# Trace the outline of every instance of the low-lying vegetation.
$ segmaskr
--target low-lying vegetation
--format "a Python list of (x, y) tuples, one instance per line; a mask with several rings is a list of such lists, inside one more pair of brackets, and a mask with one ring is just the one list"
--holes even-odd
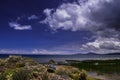
[(98, 80), (100, 79), (91, 78), (88, 76), (86, 71), (85, 70), (81, 70), (81, 71), (77, 68), (70, 66), (61, 65), (57, 65), (57, 63), (53, 60), (49, 60), (51, 61), (47, 64), (40, 64), (36, 62), (29, 58), (24, 58), (20, 56), (11, 56), (5, 59), (0, 59), (0, 80)]
[(80, 69), (84, 69), (88, 71), (92, 71), (93, 72), (94, 71), (100, 74), (105, 74), (103, 73), (112, 74), (120, 74), (120, 60), (95, 60), (81, 61), (67, 60), (68, 63), (72, 66), (76, 67)]

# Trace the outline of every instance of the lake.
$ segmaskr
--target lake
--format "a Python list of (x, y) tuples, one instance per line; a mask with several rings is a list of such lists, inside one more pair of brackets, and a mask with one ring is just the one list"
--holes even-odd
[(38, 62), (43, 63), (47, 62), (52, 59), (56, 61), (60, 61), (64, 62), (66, 60), (81, 60), (79, 61), (88, 60), (106, 60), (113, 59), (111, 60), (116, 59), (120, 59), (120, 55), (58, 55), (60, 56), (56, 55), (45, 55), (47, 56), (43, 56), (31, 57), (33, 58), (38, 61)]
[(88, 60), (101, 60), (116, 59), (120, 59), (120, 55), (104, 55), (90, 54), (85, 54), (87, 55), (83, 54), (71, 55), (46, 55), (32, 54), (0, 54), (0, 58), (5, 58), (11, 56), (9, 55), (13, 55), (20, 56), (33, 58), (33, 59), (38, 61), (40, 63), (45, 63), (52, 59), (56, 61), (60, 61), (71, 60), (81, 60), (79, 61)]

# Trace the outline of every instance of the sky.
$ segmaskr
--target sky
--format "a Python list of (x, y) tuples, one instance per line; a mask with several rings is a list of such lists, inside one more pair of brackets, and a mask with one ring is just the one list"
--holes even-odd
[(120, 8), (119, 3), (120, 5), (120, 0), (1, 0), (0, 3), (0, 53), (31, 54), (67, 54), (86, 53), (93, 52), (98, 54), (113, 53), (120, 52)]

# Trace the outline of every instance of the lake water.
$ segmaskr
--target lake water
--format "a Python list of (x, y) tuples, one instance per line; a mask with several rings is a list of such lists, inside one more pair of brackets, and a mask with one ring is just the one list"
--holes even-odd
[(56, 61), (60, 61), (71, 60), (81, 60), (79, 61), (88, 60), (103, 60), (116, 59), (120, 59), (120, 55), (67, 55), (69, 56), (65, 55), (66, 56), (61, 55), (57, 56), (53, 55), (54, 56), (50, 55), (49, 56), (47, 55), (45, 56), (39, 56), (35, 58), (34, 59), (41, 63), (43, 63), (47, 62), (52, 59)]
[[(37, 55), (31, 54), (33, 55), (29, 55), (23, 54), (25, 55), (15, 54), (18, 56), (28, 57), (32, 58), (40, 63), (45, 63), (52, 59), (56, 61), (60, 61), (71, 60), (81, 60), (79, 61), (88, 60), (102, 60), (115, 59), (120, 59), (120, 55), (97, 55), (93, 54), (83, 55), (82, 54), (78, 55)], [(0, 58), (10, 57), (8, 56), (12, 54), (10, 54), (0, 54)], [(13, 55), (15, 55), (14, 53)]]

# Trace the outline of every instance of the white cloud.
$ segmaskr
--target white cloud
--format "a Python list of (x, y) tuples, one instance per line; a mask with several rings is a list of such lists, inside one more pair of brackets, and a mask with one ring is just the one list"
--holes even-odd
[(7, 49), (0, 49), (0, 54), (26, 54), (30, 53), (30, 52), (23, 50), (19, 50)]
[(38, 16), (34, 15), (32, 15), (28, 17), (28, 20), (31, 20), (38, 19)]
[(54, 50), (50, 49), (52, 50), (42, 49), (38, 49), (28, 50), (24, 50), (10, 49), (0, 49), (0, 54), (37, 54), (50, 55), (61, 55), (65, 54), (63, 55), (67, 54), (65, 55), (69, 54), (67, 55), (71, 54), (75, 54), (71, 52), (70, 54), (70, 52), (66, 50), (67, 51), (63, 50)]
[(41, 54), (45, 55), (43, 54), (54, 55), (52, 54), (57, 55), (55, 54), (60, 55), (61, 55), (65, 54), (63, 55), (68, 54), (72, 54), (68, 51), (58, 50), (53, 50), (41, 49), (34, 49), (32, 52), (32, 54)]
[[(44, 21), (41, 22), (49, 25), (51, 29), (55, 30), (60, 29), (64, 30), (79, 31), (88, 31), (92, 33), (94, 35), (90, 37), (95, 37), (95, 41), (86, 43), (87, 44), (83, 44), (81, 50), (92, 51), (104, 53), (111, 52), (120, 52), (120, 24), (119, 22), (120, 18), (119, 13), (120, 15), (120, 10), (119, 3), (120, 5), (120, 0), (77, 0), (78, 2), (77, 4), (76, 2), (70, 3), (64, 3), (61, 5), (56, 9), (45, 9), (44, 12), (46, 15), (46, 17)], [(113, 13), (114, 11), (114, 15)]]
[(44, 12), (46, 15), (47, 16), (45, 20), (44, 19), (44, 23), (47, 23), (53, 30), (58, 29), (65, 29), (63, 30), (69, 29), (67, 30), (71, 29), (72, 31), (83, 30), (88, 30), (88, 29), (90, 30), (92, 26), (92, 30), (95, 26), (97, 28), (98, 26), (102, 24), (103, 23), (101, 23), (94, 21), (93, 21), (90, 19), (91, 15), (92, 12), (96, 12), (100, 10), (103, 7), (101, 6), (105, 4), (103, 3), (109, 3), (113, 0), (92, 0), (81, 2), (83, 0), (78, 0), (80, 4), (74, 3), (64, 3), (55, 10), (53, 9), (45, 9)]
[(98, 53), (102, 53), (115, 52), (120, 52), (120, 40), (116, 38), (104, 38), (100, 37), (98, 38), (94, 41), (93, 42), (89, 42), (85, 44), (82, 45), (82, 49), (83, 49), (94, 52)]
[(16, 30), (31, 30), (32, 28), (32, 26), (30, 25), (22, 25), (16, 22), (10, 22), (9, 25), (10, 27), (15, 29)]

